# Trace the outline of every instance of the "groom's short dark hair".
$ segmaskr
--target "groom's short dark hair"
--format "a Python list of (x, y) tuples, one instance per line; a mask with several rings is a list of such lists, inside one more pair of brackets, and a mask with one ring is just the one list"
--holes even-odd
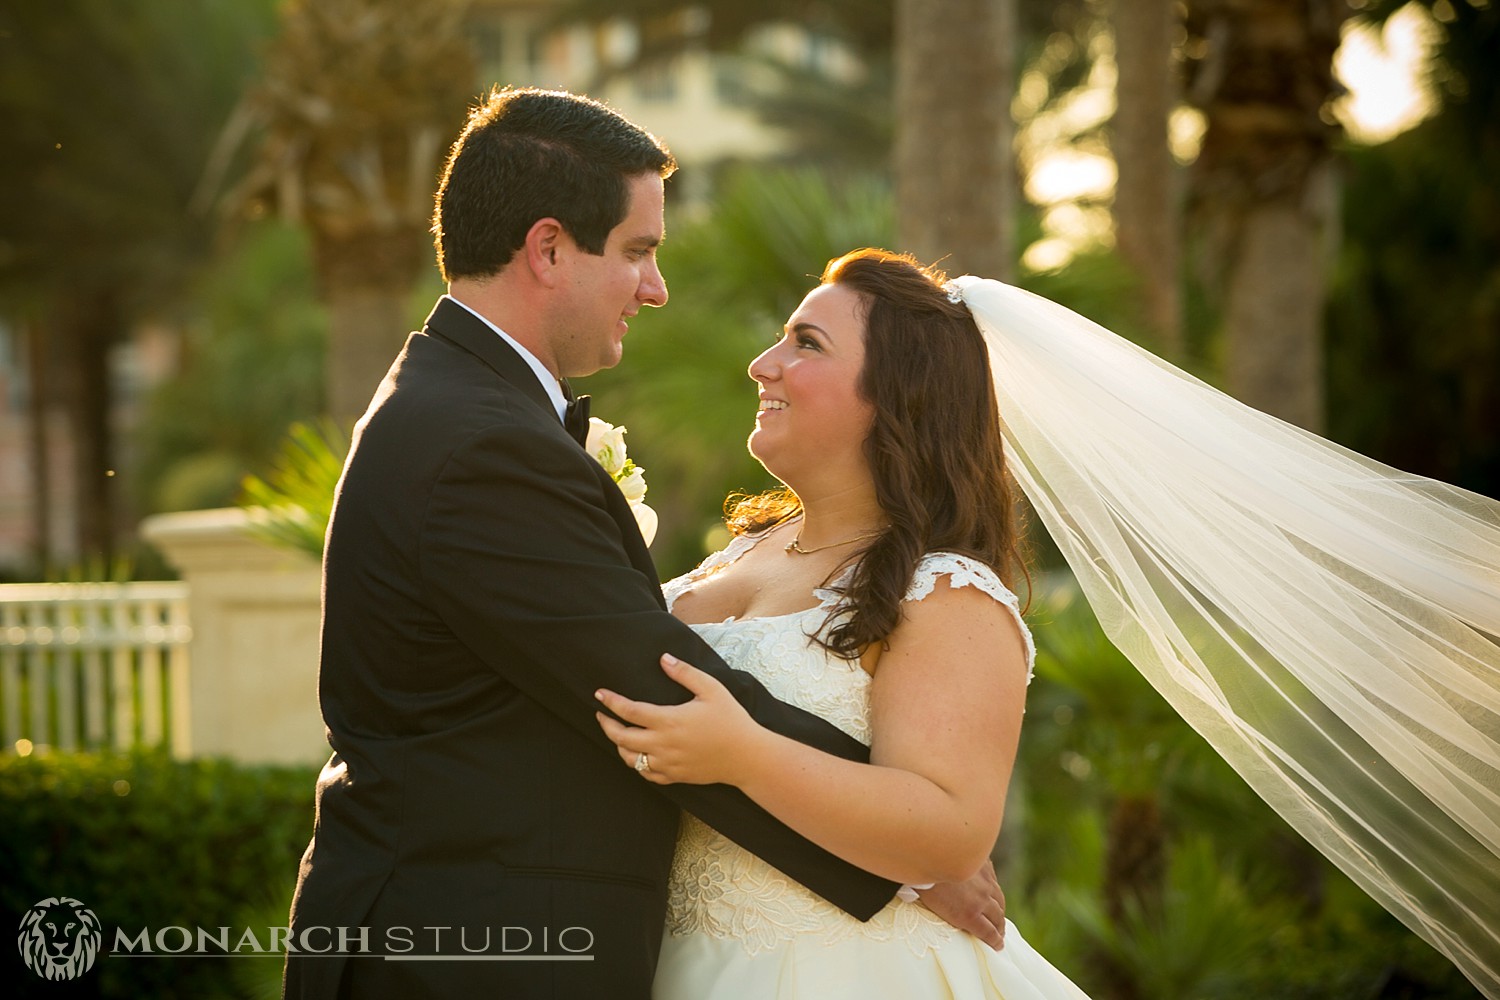
[(602, 255), (607, 235), (628, 214), (628, 180), (647, 172), (667, 178), (677, 167), (672, 155), (657, 138), (598, 101), (562, 91), (495, 88), (485, 102), (471, 109), (466, 126), (451, 149), (436, 196), (433, 226), (439, 267), (445, 279), (493, 276), (510, 261), (537, 219), (555, 217), (583, 250)]

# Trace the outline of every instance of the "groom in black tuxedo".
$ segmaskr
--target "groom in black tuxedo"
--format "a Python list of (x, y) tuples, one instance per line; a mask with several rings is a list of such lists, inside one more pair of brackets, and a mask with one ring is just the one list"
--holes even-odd
[(334, 753), (318, 779), (315, 835), (303, 859), (292, 914), (284, 994), (292, 998), (647, 998), (661, 938), (679, 807), (693, 813), (849, 912), (865, 919), (890, 900), (897, 886), (845, 863), (795, 834), (730, 786), (652, 785), (622, 766), (594, 719), (601, 686), (647, 702), (681, 702), (688, 696), (657, 667), (665, 651), (714, 674), (768, 727), (833, 753), (864, 760), (866, 749), (822, 720), (772, 699), (750, 675), (730, 670), (692, 631), (667, 614), (654, 568), (624, 495), (569, 431), (587, 423), (558, 379), (617, 364), (630, 317), (668, 298), (654, 255), (663, 235), (663, 182), (676, 165), (656, 139), (603, 106), (572, 94), (499, 91), (473, 113), (451, 152), (437, 197), (436, 244), (449, 292), (408, 340), (357, 426), (325, 545), (320, 699)]

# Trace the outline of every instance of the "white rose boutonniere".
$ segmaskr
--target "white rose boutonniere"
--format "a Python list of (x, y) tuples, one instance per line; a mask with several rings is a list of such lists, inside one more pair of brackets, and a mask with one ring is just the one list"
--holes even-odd
[(626, 428), (610, 424), (598, 418), (591, 418), (585, 448), (600, 464), (619, 487), (629, 503), (645, 542), (649, 546), (654, 539), (658, 524), (658, 518), (654, 510), (643, 502), (647, 488), (643, 469), (629, 459), (624, 439)]

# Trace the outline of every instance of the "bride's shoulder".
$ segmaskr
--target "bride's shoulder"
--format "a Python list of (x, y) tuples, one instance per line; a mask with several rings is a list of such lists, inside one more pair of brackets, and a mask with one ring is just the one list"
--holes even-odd
[[(1026, 659), (1028, 681), (1035, 658), (1034, 642), (1023, 618), (1019, 599), (990, 565), (975, 557), (955, 552), (931, 552), (919, 561), (904, 600), (923, 603), (924, 616), (944, 628), (974, 621), (973, 616), (993, 615), (997, 628), (1003, 620), (1008, 631), (1019, 631)], [(946, 579), (948, 586), (937, 586)]]

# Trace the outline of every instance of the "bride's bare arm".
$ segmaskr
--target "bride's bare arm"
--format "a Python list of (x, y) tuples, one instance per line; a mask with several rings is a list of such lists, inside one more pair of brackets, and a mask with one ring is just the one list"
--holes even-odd
[(855, 765), (758, 727), (716, 681), (685, 663), (663, 663), (668, 674), (695, 693), (694, 700), (678, 706), (653, 706), (601, 691), (601, 702), (630, 727), (602, 715), (601, 724), (632, 766), (647, 753), (650, 767), (642, 775), (653, 782), (732, 783), (793, 829), (853, 864), (894, 880), (909, 883), (962, 881), (983, 865), (997, 836), (1020, 730), (1028, 667), (1019, 628), (1010, 611), (977, 589), (940, 586), (926, 599), (904, 605), (906, 617), (890, 638), (872, 682), (872, 763)]

